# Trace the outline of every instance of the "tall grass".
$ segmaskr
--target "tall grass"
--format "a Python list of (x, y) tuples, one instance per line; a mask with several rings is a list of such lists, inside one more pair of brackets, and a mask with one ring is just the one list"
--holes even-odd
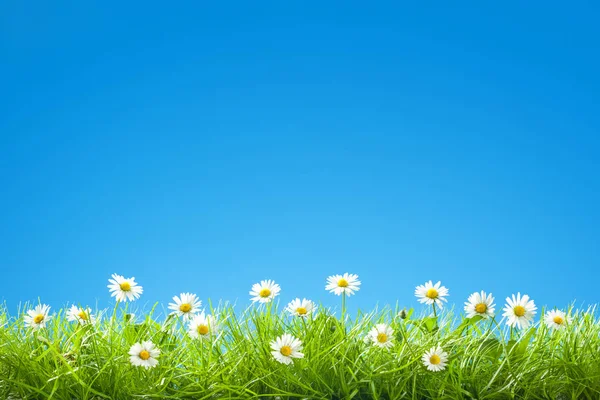
[[(342, 319), (329, 310), (320, 307), (316, 314), (306, 319), (291, 316), (279, 310), (276, 303), (235, 312), (233, 305), (223, 303), (208, 311), (216, 317), (221, 327), (219, 335), (211, 341), (192, 339), (187, 335), (184, 321), (173, 317), (165, 318), (154, 309), (142, 317), (130, 318), (122, 306), (106, 312), (92, 325), (81, 325), (67, 321), (63, 309), (57, 313), (46, 328), (34, 331), (25, 327), (20, 316), (10, 316), (4, 307), (0, 314), (0, 398), (27, 399), (244, 399), (252, 398), (316, 399), (600, 399), (600, 326), (593, 309), (569, 311), (572, 319), (565, 329), (552, 332), (542, 323), (525, 330), (512, 332), (495, 320), (464, 319), (448, 310), (437, 314), (414, 316), (411, 310), (400, 314), (397, 309), (387, 308)], [(305, 357), (288, 366), (276, 362), (270, 352), (270, 341), (287, 332), (302, 340)], [(158, 367), (148, 370), (131, 366), (127, 352), (131, 345), (149, 339), (161, 349)], [(376, 322), (389, 324), (395, 330), (394, 345), (391, 349), (377, 348), (363, 339)], [(423, 353), (438, 343), (449, 353), (449, 365), (445, 371), (429, 372), (420, 361)]]

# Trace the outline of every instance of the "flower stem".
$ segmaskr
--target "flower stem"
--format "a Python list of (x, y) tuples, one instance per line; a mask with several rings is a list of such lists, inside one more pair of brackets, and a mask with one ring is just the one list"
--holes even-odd
[(341, 314), (342, 326), (344, 326), (345, 328), (346, 310), (346, 294), (344, 291), (342, 294), (342, 307)]
[[(111, 324), (110, 326), (111, 334), (114, 330), (114, 326), (116, 319), (117, 310), (120, 302), (121, 301), (117, 300), (114, 307), (112, 316), (111, 320)], [(112, 338), (112, 335), (111, 336)]]

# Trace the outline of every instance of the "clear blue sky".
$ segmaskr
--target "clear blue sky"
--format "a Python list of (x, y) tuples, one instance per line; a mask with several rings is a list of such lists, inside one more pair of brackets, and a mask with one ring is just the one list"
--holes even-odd
[(598, 6), (587, 3), (531, 2), (421, 3), (283, 2), (154, 4), (150, 2), (85, 2), (66, 5), (53, 2), (4, 2), (0, 7), (0, 298), (14, 311), (19, 302), (40, 300), (57, 308), (68, 302), (111, 305), (106, 284), (112, 272), (135, 277), (146, 288), (141, 303), (164, 302), (182, 291), (196, 292), (202, 298), (237, 300), (245, 306), (252, 283), (269, 277), (282, 284), (282, 302), (305, 296), (332, 306), (340, 300), (324, 291), (326, 275), (346, 272), (359, 273), (364, 287), (350, 304), (368, 309), (379, 302), (417, 306), (413, 288), (427, 280), (440, 280), (450, 288), (450, 302), (460, 305), (473, 290), (493, 291), (500, 306), (506, 296), (518, 291), (529, 294), (540, 304), (563, 306), (573, 300), (586, 304), (600, 302), (597, 286), (600, 261), (600, 79)]

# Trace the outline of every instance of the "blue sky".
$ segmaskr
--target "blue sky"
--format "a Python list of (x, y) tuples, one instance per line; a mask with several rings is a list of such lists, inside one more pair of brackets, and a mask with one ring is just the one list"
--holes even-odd
[(364, 285), (350, 305), (365, 308), (387, 303), (417, 306), (413, 288), (427, 280), (440, 280), (450, 288), (450, 302), (460, 305), (473, 290), (493, 291), (500, 306), (512, 292), (528, 293), (540, 304), (563, 307), (573, 300), (586, 304), (598, 302), (597, 280), (600, 257), (599, 99), (598, 8), (590, 3), (458, 4), (319, 2), (270, 2), (223, 5), (83, 2), (74, 4), (4, 2), (0, 7), (0, 242), (0, 298), (14, 311), (19, 302), (40, 300), (57, 308), (68, 302), (111, 306), (106, 284), (112, 272), (135, 277), (145, 288), (142, 304), (165, 303), (182, 291), (196, 292), (201, 298), (236, 300), (245, 306), (252, 283), (270, 277), (281, 284), (283, 303), (300, 295), (334, 306), (339, 300), (323, 290), (327, 275), (346, 272), (359, 273)]

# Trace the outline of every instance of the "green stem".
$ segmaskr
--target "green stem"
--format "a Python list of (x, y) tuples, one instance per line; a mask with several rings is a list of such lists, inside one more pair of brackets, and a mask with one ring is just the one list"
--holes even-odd
[(342, 294), (342, 309), (341, 313), (342, 325), (345, 326), (346, 307), (346, 294), (344, 291)]
[(267, 304), (267, 309), (266, 307), (267, 313), (267, 331), (268, 335), (270, 335), (272, 328), (271, 318), (272, 310), (272, 304), (274, 300), (272, 300), (268, 303)]
[(408, 348), (411, 353), (412, 356), (417, 360), (421, 357), (415, 353), (410, 342), (408, 340), (407, 336), (406, 336), (404, 331), (406, 326), (402, 323), (403, 324), (399, 325), (399, 330), (401, 334), (403, 340), (403, 344)]
[(116, 319), (117, 309), (121, 301), (117, 300), (114, 307), (113, 312), (111, 319), (110, 329), (111, 333), (111, 339), (112, 339), (114, 331), (114, 326)]
[(302, 323), (303, 329), (303, 334), (306, 335), (308, 333), (307, 324), (304, 317), (300, 317)]

